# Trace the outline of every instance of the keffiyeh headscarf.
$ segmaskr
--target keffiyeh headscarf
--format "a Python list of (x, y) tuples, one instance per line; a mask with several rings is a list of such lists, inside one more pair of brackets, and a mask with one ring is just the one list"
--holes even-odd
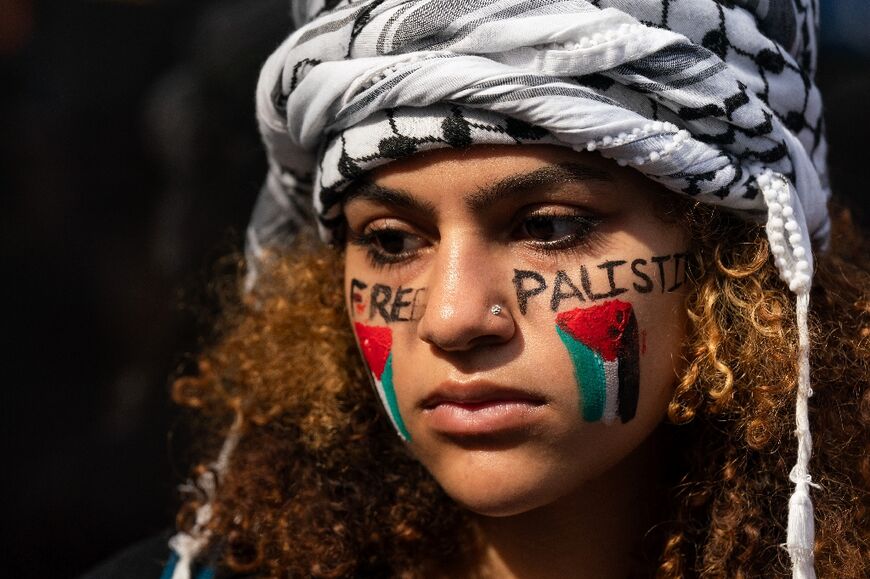
[(374, 167), (429, 149), (487, 144), (550, 143), (599, 154), (635, 169), (672, 190), (764, 222), (777, 268), (797, 298), (800, 370), (797, 406), (798, 461), (790, 475), (796, 489), (790, 501), (787, 542), (795, 578), (815, 577), (812, 552), (814, 532), (808, 468), (811, 442), (807, 414), (809, 387), (807, 313), (812, 272), (811, 240), (823, 249), (829, 236), (824, 138), (820, 96), (814, 84), (818, 3), (814, 0), (309, 0), (292, 5), (298, 29), (273, 53), (264, 66), (257, 89), (258, 120), (268, 154), (269, 172), (247, 233), (250, 290), (269, 246), (285, 244), (315, 218), (321, 235), (328, 241), (341, 231), (343, 195), (348, 185)]

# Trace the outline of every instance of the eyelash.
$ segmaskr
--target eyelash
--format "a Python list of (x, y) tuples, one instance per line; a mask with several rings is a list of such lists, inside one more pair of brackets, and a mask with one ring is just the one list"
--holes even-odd
[(359, 233), (351, 231), (348, 239), (349, 243), (364, 249), (366, 253), (366, 257), (369, 264), (374, 270), (381, 270), (389, 266), (400, 264), (413, 256), (416, 251), (408, 251), (393, 255), (388, 254), (378, 250), (376, 244), (378, 235), (387, 232), (395, 232), (408, 235), (414, 235), (409, 232), (405, 232), (399, 229), (391, 227), (382, 227)]
[(563, 238), (551, 242), (526, 240), (527, 246), (536, 251), (545, 255), (562, 254), (566, 252), (572, 253), (590, 250), (594, 245), (600, 241), (600, 233), (596, 230), (603, 220), (599, 217), (586, 214), (573, 213), (569, 214), (561, 213), (540, 212), (524, 215), (515, 229), (535, 218), (541, 218), (550, 219), (557, 223), (566, 223), (578, 226), (578, 232), (567, 235)]
[[(526, 246), (541, 254), (550, 255), (587, 251), (600, 241), (600, 233), (596, 230), (603, 220), (599, 217), (590, 215), (541, 212), (527, 214), (519, 219), (512, 229), (517, 231), (531, 220), (537, 218), (549, 219), (556, 223), (570, 223), (578, 226), (579, 232), (567, 235), (564, 238), (549, 242), (524, 239)], [(349, 243), (364, 249), (368, 263), (373, 269), (378, 270), (401, 264), (413, 258), (419, 250), (417, 249), (402, 252), (394, 255), (380, 251), (377, 247), (378, 236), (386, 232), (391, 232), (414, 237), (415, 234), (393, 227), (379, 227), (357, 233), (351, 230), (348, 237)]]

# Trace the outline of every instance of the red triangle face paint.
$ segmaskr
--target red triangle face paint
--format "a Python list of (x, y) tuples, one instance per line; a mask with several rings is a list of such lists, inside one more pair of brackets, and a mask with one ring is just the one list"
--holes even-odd
[(355, 331), (358, 337), (361, 349), (371, 371), (379, 381), (380, 380), (389, 357), (392, 346), (392, 333), (389, 327), (370, 326), (359, 323), (354, 324)]
[(596, 351), (608, 362), (617, 359), (622, 339), (633, 315), (631, 304), (618, 300), (612, 300), (599, 305), (571, 310), (558, 314), (556, 322), (562, 329), (577, 340)]
[(397, 432), (404, 441), (410, 441), (411, 437), (401, 416), (393, 382), (392, 355), (392, 332), (390, 328), (379, 326), (371, 326), (355, 323), (354, 328), (357, 335), (361, 350), (374, 380), (374, 385), (388, 416)]

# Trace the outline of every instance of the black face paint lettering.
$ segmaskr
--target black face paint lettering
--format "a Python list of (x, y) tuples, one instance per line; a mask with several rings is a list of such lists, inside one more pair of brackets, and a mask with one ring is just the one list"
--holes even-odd
[[(674, 267), (674, 282), (672, 286), (668, 288), (668, 292), (674, 291), (684, 284), (686, 272), (685, 261), (688, 256), (686, 253), (677, 253), (673, 255), (675, 264)], [(683, 263), (684, 265), (682, 269), (683, 277), (680, 276), (680, 264)]]
[(603, 295), (602, 299), (612, 298), (628, 291), (628, 289), (626, 288), (617, 287), (615, 283), (614, 270), (618, 267), (623, 265), (627, 262), (624, 260), (616, 260), (614, 261), (608, 261), (598, 265), (598, 269), (606, 269), (608, 278), (609, 287), (609, 291)]
[(414, 292), (413, 288), (402, 288), (401, 286), (395, 291), (393, 302), (390, 311), (390, 321), (410, 321), (410, 317), (403, 318), (400, 314), (402, 309), (413, 304), (411, 301), (402, 301), (403, 296)]
[(609, 286), (608, 291), (602, 293), (594, 292), (588, 270), (585, 265), (581, 265), (581, 284), (590, 301), (596, 301), (610, 298), (628, 291), (627, 288), (618, 288), (615, 283), (614, 272), (615, 268), (626, 263), (623, 259), (614, 261), (607, 261), (597, 265), (597, 269), (607, 269)]
[[(599, 292), (594, 289), (589, 266), (580, 264), (580, 282), (579, 287), (564, 270), (557, 270), (553, 278), (550, 300), (550, 309), (555, 312), (560, 310), (563, 301), (573, 299), (583, 302), (595, 302), (614, 298), (629, 291), (630, 287), (622, 287), (616, 283), (620, 267), (625, 266), (629, 261), (622, 259), (605, 261), (598, 264), (596, 268), (607, 272), (607, 291)], [(644, 267), (654, 263), (658, 269), (660, 293), (672, 292), (680, 288), (687, 279), (687, 267), (688, 253), (677, 253), (672, 255), (653, 256), (648, 259), (636, 258), (630, 261), (630, 272), (635, 279), (630, 285), (639, 295), (653, 292), (656, 282)], [(535, 271), (514, 269), (515, 274), (513, 279), (521, 314), (527, 313), (529, 299), (548, 289), (547, 281), (543, 274)], [(673, 275), (665, 264), (671, 261), (675, 264)], [(524, 280), (532, 280), (536, 283), (533, 287)], [(622, 278), (629, 276), (626, 271)]]
[(652, 262), (656, 263), (658, 267), (660, 286), (660, 293), (664, 293), (666, 284), (665, 271), (664, 263), (670, 260), (672, 256), (670, 255), (665, 255), (663, 256), (653, 256), (651, 259)]
[(633, 282), (633, 288), (639, 293), (648, 293), (652, 291), (653, 287), (653, 281), (646, 273), (639, 269), (639, 266), (645, 266), (648, 262), (644, 259), (639, 258), (633, 260), (631, 263), (631, 270), (634, 275), (643, 281), (643, 285)]
[(405, 287), (401, 286), (395, 288), (385, 284), (376, 283), (372, 285), (352, 277), (350, 285), (350, 304), (353, 317), (363, 316), (368, 309), (368, 320), (372, 320), (379, 316), (383, 322), (389, 323), (396, 322), (405, 322), (419, 319), (425, 309), (426, 288)]
[[(411, 308), (409, 316), (409, 320), (414, 320), (419, 319), (425, 309), (426, 304), (424, 300), (427, 288), (419, 288), (415, 290), (411, 303)], [(422, 310), (419, 315), (418, 310)], [(424, 297), (421, 298), (421, 293)]]
[(580, 269), (581, 277), (581, 285), (586, 294), (590, 300), (595, 301), (595, 295), (592, 289), (591, 282), (588, 271), (585, 265), (581, 265)]
[(369, 320), (373, 319), (377, 311), (386, 323), (391, 321), (390, 311), (387, 307), (392, 297), (392, 288), (382, 284), (375, 284), (372, 288), (370, 301), (369, 316)]
[[(552, 311), (557, 311), (562, 300), (576, 297), (580, 302), (585, 302), (586, 300), (583, 294), (574, 284), (564, 270), (558, 270), (554, 281), (550, 305)], [(562, 291), (562, 285), (566, 285), (571, 290), (566, 292)]]
[(365, 312), (366, 306), (364, 298), (361, 291), (366, 289), (369, 285), (364, 282), (355, 278), (351, 278), (350, 299), (350, 303), (349, 307), (353, 316), (361, 315)]
[(369, 285), (355, 278), (352, 278), (351, 283), (351, 293), (353, 302), (361, 301), (362, 296), (355, 291), (357, 290), (365, 290)]
[[(515, 274), (513, 278), (513, 283), (515, 287), (520, 312), (525, 315), (529, 298), (537, 295), (543, 292), (547, 286), (545, 279), (540, 273), (534, 271), (524, 270), (520, 270), (514, 269)], [(537, 287), (526, 289), (523, 282), (527, 279), (534, 280), (538, 285)]]

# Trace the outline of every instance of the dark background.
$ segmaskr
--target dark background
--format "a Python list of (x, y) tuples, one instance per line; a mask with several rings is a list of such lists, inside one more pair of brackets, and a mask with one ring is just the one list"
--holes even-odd
[[(0, 0), (0, 225), (5, 314), (3, 324), (2, 438), (4, 447), (2, 515), (3, 575), (18, 578), (73, 577), (123, 546), (172, 526), (176, 502), (174, 490), (189, 468), (176, 440), (178, 414), (168, 399), (169, 377), (197, 345), (198, 311), (208, 308), (207, 284), (218, 258), (240, 247), (243, 229), (266, 168), (255, 125), (253, 98), (258, 66), (291, 29), (288, 0), (57, 0)], [(870, 1), (828, 0), (823, 3), (823, 47), (819, 80), (826, 98), (834, 190), (856, 207), (860, 220), (867, 224), (867, 146), (863, 140), (870, 131)]]

